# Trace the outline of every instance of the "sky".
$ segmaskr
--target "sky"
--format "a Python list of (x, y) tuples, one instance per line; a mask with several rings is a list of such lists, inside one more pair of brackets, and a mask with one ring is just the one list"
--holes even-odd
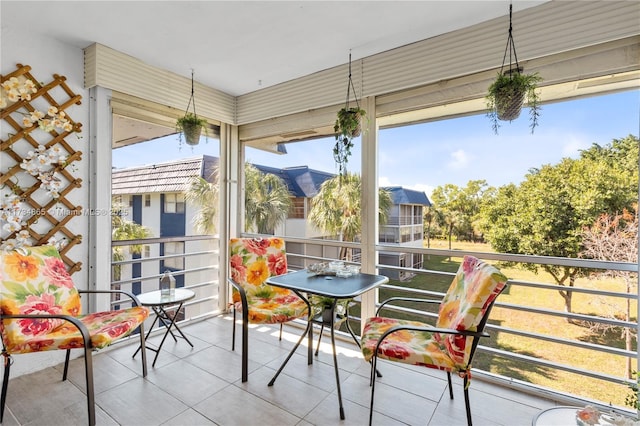
[[(564, 157), (578, 158), (580, 150), (589, 148), (593, 143), (603, 145), (630, 135), (638, 136), (640, 132), (640, 91), (636, 90), (543, 105), (538, 125), (532, 135), (529, 126), (528, 108), (523, 110), (519, 118), (511, 122), (501, 122), (498, 136), (493, 132), (490, 120), (483, 114), (466, 117), (381, 130), (379, 134), (379, 186), (398, 186), (423, 191), (429, 196), (434, 188), (448, 183), (463, 187), (471, 180), (485, 180), (488, 185), (497, 187), (510, 183), (520, 183), (530, 169), (557, 163)], [(179, 146), (177, 135), (113, 150), (113, 166), (118, 168), (157, 163), (203, 155), (219, 156), (219, 141), (211, 138), (195, 147)], [(252, 163), (280, 168), (306, 165), (313, 169), (334, 173), (338, 173), (331, 150), (336, 140), (330, 137), (316, 140), (287, 144), (287, 155), (277, 155), (254, 149), (247, 149), (246, 160)], [(360, 142), (358, 137), (347, 167), (350, 172), (359, 172)]]

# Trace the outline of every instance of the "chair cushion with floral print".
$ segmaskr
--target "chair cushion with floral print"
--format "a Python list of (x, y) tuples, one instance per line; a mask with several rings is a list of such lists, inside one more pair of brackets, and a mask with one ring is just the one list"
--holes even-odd
[[(460, 267), (440, 305), (436, 327), (445, 329), (475, 331), (482, 320), (487, 309), (506, 285), (507, 278), (496, 268), (471, 256), (465, 256)], [(379, 358), (432, 367), (448, 371), (467, 371), (469, 362), (473, 337), (450, 334), (401, 330), (387, 336), (380, 346), (378, 352)], [(379, 338), (392, 327), (406, 325), (429, 328), (428, 324), (420, 322), (381, 317), (374, 317), (366, 320), (362, 340), (362, 351), (366, 361), (371, 359)]]
[[(55, 246), (40, 246), (19, 249), (7, 252), (0, 252), (0, 308), (3, 315), (68, 315), (79, 319), (89, 330), (93, 347), (102, 348), (114, 341), (131, 333), (148, 317), (149, 311), (143, 307), (135, 307), (119, 310), (81, 315), (81, 305), (80, 296)], [(60, 319), (3, 319), (0, 323), (0, 329), (6, 350), (10, 353), (23, 353), (48, 350), (82, 348), (83, 342), (81, 333), (71, 322)]]
[[(230, 240), (230, 260), (231, 276), (234, 281), (244, 288), (247, 297), (249, 322), (254, 323), (280, 323), (303, 317), (309, 313), (306, 303), (292, 291), (266, 284), (265, 280), (271, 276), (280, 275), (287, 272), (287, 261), (284, 241), (279, 238), (235, 238)], [(234, 305), (238, 312), (242, 310), (241, 298), (239, 293), (234, 287), (232, 296)]]

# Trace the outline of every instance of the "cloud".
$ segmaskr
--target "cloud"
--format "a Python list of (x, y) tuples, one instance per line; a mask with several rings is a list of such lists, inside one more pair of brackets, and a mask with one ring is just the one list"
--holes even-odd
[(433, 191), (434, 187), (429, 185), (419, 183), (410, 185), (403, 185), (395, 183), (394, 185), (389, 178), (385, 176), (379, 176), (378, 183), (379, 187), (387, 187), (400, 186), (404, 188), (424, 192), (429, 198)]
[(431, 195), (435, 187), (423, 184), (416, 184), (414, 185), (405, 187), (408, 189), (423, 192), (429, 197), (431, 197)]
[(384, 176), (379, 176), (378, 181), (378, 186), (380, 187), (395, 186), (393, 185), (392, 185), (390, 180), (388, 177)]
[(455, 151), (450, 154), (451, 159), (448, 163), (448, 167), (455, 170), (459, 170), (464, 169), (468, 165), (470, 160), (469, 157), (464, 150), (460, 149)]

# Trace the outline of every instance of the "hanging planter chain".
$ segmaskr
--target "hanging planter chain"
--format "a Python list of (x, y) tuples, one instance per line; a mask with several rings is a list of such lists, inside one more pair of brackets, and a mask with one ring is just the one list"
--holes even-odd
[(351, 51), (349, 54), (349, 69), (348, 82), (345, 107), (347, 110), (349, 107), (349, 103), (350, 91), (353, 90), (355, 102), (356, 102), (356, 106), (359, 110), (359, 104), (356, 93), (355, 88), (353, 84), (352, 78), (351, 57)]
[(193, 113), (196, 118), (197, 118), (196, 107), (195, 103), (194, 90), (194, 71), (192, 68), (191, 73), (191, 95), (187, 106), (185, 111), (185, 115), (187, 115), (189, 110), (189, 106), (193, 103)]
[[(512, 4), (510, 4), (509, 11), (509, 26), (507, 43), (504, 54), (501, 69), (501, 75), (504, 71), (505, 63), (508, 53), (509, 57), (509, 69), (508, 71), (510, 76), (515, 71), (518, 72), (522, 72), (519, 66), (516, 52), (515, 43), (513, 39), (512, 28)], [(513, 65), (514, 59), (516, 67), (515, 70), (513, 69)], [(513, 58), (511, 57), (513, 53)]]
[[(509, 24), (508, 37), (500, 73), (505, 76), (505, 64), (508, 56), (509, 61), (508, 76), (510, 81), (513, 81), (515, 75), (519, 74), (523, 71), (520, 67), (518, 62), (514, 39), (513, 38), (512, 15), (512, 4), (510, 4), (509, 11)], [(514, 91), (509, 94), (508, 101), (501, 103), (497, 106), (498, 110), (498, 119), (511, 121), (519, 117), (525, 96), (525, 91)], [(515, 69), (514, 66), (514, 60), (515, 62)]]

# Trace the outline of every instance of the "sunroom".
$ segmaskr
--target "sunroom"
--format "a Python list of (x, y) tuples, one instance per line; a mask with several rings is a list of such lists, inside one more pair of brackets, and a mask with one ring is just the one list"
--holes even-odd
[[(378, 242), (379, 134), (381, 130), (485, 113), (485, 92), (502, 65), (510, 22), (510, 2), (119, 2), (1, 2), (2, 29), (1, 76), (29, 75), (43, 86), (51, 83), (50, 95), (75, 123), (80, 123), (79, 132), (65, 138), (73, 166), (64, 177), (63, 202), (49, 204), (37, 190), (27, 207), (65, 210), (31, 222), (30, 244), (42, 244), (52, 237), (66, 241), (65, 261), (77, 286), (84, 289), (124, 288), (138, 293), (157, 289), (162, 257), (178, 237), (159, 235), (141, 242), (151, 248), (147, 259), (126, 259), (117, 264), (134, 276), (113, 277), (112, 250), (132, 243), (111, 241), (112, 151), (176, 133), (175, 122), (196, 99), (198, 114), (207, 119), (209, 137), (218, 140), (219, 221), (215, 235), (187, 235), (182, 238), (184, 286), (196, 291), (196, 298), (185, 305), (180, 321), (193, 337), (209, 328), (219, 334), (202, 338), (209, 344), (228, 346), (232, 327), (229, 323), (228, 239), (253, 234), (245, 229), (243, 167), (250, 149), (283, 153), (290, 144), (309, 143), (333, 136), (336, 111), (344, 105), (349, 76), (354, 86), (350, 98), (367, 111), (359, 157), (354, 159), (362, 179), (362, 230), (357, 242), (281, 235), (294, 257), (288, 263), (299, 266), (336, 257), (340, 248), (356, 249), (361, 270), (368, 273), (397, 268), (410, 276), (447, 277), (452, 271), (381, 265), (378, 254), (398, 252), (455, 259), (469, 253), (488, 261), (619, 271), (634, 274), (635, 292), (582, 288), (570, 289), (581, 297), (609, 296), (637, 306), (637, 261), (612, 262), (517, 254), (455, 251), (422, 247), (408, 249)], [(640, 87), (640, 5), (625, 1), (514, 1), (512, 22), (519, 66), (544, 77), (539, 90), (543, 105), (621, 92), (637, 92)], [(628, 363), (637, 368), (638, 352), (636, 341), (630, 347), (583, 340), (490, 322), (489, 333), (520, 335), (531, 346), (552, 345), (583, 354), (575, 364), (490, 342), (478, 350), (491, 361), (475, 369), (473, 387), (498, 386), (492, 395), (500, 395), (503, 389), (554, 401), (539, 407), (594, 404), (624, 410), (624, 398), (611, 399), (611, 394), (624, 394), (631, 379), (625, 374)], [(38, 143), (56, 145), (44, 132), (28, 142), (12, 136), (19, 132), (2, 112), (0, 172), (2, 197), (34, 181), (13, 171)], [(595, 314), (565, 312), (506, 298), (497, 299), (495, 313), (501, 320), (526, 313), (548, 319), (591, 321), (633, 331), (637, 328), (637, 313), (627, 320)], [(63, 362), (58, 350), (16, 357), (10, 376), (29, 389), (28, 377)], [(360, 296), (353, 320), (357, 333), (365, 318), (373, 316), (380, 297), (377, 291)], [(512, 288), (537, 289), (542, 299), (558, 292), (555, 284), (535, 279), (510, 281)], [(286, 408), (292, 416), (287, 422), (333, 423), (335, 415), (322, 421), (320, 403), (306, 413)], [(120, 360), (138, 375), (137, 360), (130, 362), (131, 347), (116, 345), (106, 365)], [(41, 422), (44, 417), (20, 417), (11, 385), (7, 405), (16, 423)], [(97, 297), (87, 300), (92, 309), (104, 310), (123, 301)], [(243, 418), (204, 416), (210, 421), (225, 424), (244, 424)], [(523, 418), (511, 423), (503, 416), (502, 424), (529, 424), (536, 410), (528, 407)], [(583, 386), (607, 391), (586, 391), (561, 385), (581, 378)], [(129, 423), (99, 404), (108, 416), (98, 422)], [(453, 406), (453, 423), (464, 423), (464, 407)], [(239, 385), (240, 371), (232, 352), (234, 378), (223, 378)], [(249, 381), (255, 388), (265, 380), (258, 368)], [(411, 423), (418, 421), (393, 415), (378, 420)], [(477, 423), (500, 423), (485, 413), (479, 415)], [(533, 370), (549, 379), (540, 383), (528, 377)], [(190, 350), (181, 341), (167, 353)], [(594, 360), (611, 359), (612, 369), (604, 368)], [(403, 285), (395, 281), (379, 292), (396, 290)], [(429, 423), (442, 425), (442, 410)], [(85, 421), (82, 402), (77, 414), (80, 423)], [(366, 418), (349, 418), (345, 422), (364, 423)], [(180, 417), (146, 420), (159, 423)], [(365, 397), (357, 410), (369, 408)], [(357, 354), (357, 346), (344, 349)], [(12, 235), (3, 230), (3, 241)]]

